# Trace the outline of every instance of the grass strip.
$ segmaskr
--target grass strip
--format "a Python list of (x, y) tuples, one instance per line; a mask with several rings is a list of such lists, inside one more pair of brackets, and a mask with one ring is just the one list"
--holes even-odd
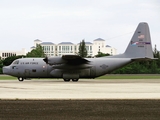
[(122, 75), (107, 75), (96, 78), (99, 79), (160, 79), (160, 75), (153, 75), (155, 74), (149, 75), (150, 74), (142, 75), (144, 74), (138, 75), (140, 74), (134, 75), (136, 74), (132, 75), (133, 74), (128, 75), (124, 75), (120, 74)]
[[(105, 75), (97, 78), (95, 79), (160, 79), (160, 75), (154, 74), (156, 75), (152, 74), (144, 74), (146, 75), (140, 74), (136, 74), (138, 75), (134, 74), (133, 76), (133, 74), (129, 74), (125, 75), (121, 74), (117, 75), (118, 74), (107, 74), (109, 75)], [(17, 80), (17, 78), (15, 77), (10, 76), (6, 75), (0, 75), (0, 80)], [(52, 78), (47, 78), (50, 79), (54, 79)], [(41, 79), (43, 79), (42, 77)]]
[(14, 77), (5, 75), (0, 75), (0, 80), (16, 80), (18, 78)]

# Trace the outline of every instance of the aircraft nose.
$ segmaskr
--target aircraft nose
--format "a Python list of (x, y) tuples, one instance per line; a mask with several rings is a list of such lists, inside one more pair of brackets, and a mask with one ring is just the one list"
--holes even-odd
[(10, 74), (10, 67), (9, 66), (5, 66), (4, 68), (3, 66), (3, 74)]

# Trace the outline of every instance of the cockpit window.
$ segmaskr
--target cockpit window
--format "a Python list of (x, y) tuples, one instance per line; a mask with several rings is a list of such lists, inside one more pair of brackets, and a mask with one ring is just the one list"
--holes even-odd
[(19, 64), (19, 60), (17, 60), (12, 63), (14, 64)]

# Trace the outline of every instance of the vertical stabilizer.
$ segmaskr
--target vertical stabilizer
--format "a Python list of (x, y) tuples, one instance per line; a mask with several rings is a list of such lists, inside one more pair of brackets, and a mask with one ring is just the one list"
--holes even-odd
[(139, 23), (139, 24), (131, 40), (124, 54), (123, 53), (123, 57), (138, 58), (153, 58), (153, 54), (151, 40), (149, 28), (147, 23), (143, 22)]

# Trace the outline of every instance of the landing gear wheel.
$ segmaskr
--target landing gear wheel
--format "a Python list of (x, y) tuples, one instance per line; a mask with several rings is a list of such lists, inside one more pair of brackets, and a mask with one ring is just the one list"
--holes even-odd
[(79, 80), (77, 79), (72, 79), (73, 82), (77, 82)]
[(71, 80), (69, 79), (64, 79), (65, 82), (69, 82)]
[(18, 79), (21, 83), (24, 79), (23, 77), (18, 77)]

